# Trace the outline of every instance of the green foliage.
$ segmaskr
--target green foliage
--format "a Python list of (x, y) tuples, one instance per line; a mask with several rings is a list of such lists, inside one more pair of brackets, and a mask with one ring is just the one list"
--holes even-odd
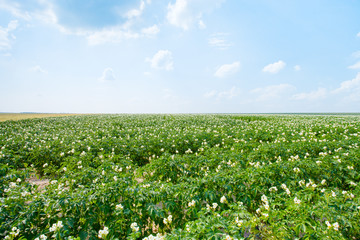
[(41, 239), (53, 237), (59, 239), (269, 239), (360, 239), (360, 173), (360, 120), (359, 116), (243, 115), (89, 115), (69, 117), (0, 122), (0, 237), (10, 239)]

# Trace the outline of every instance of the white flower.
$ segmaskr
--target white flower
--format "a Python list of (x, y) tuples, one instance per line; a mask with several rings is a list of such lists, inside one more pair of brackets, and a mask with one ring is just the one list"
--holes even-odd
[(123, 210), (123, 208), (122, 204), (117, 204), (119, 205), (116, 205), (115, 209), (118, 210)]
[(217, 208), (218, 204), (217, 203), (213, 203), (212, 206), (213, 209), (215, 210)]
[(169, 215), (167, 219), (168, 224), (171, 224), (172, 222), (172, 215)]
[(240, 227), (241, 227), (243, 223), (243, 220), (239, 220), (238, 217), (236, 217), (235, 222), (239, 228)]
[(348, 166), (346, 167), (350, 170), (353, 170), (355, 168), (352, 166)]
[(190, 148), (184, 152), (187, 154), (189, 154), (193, 153), (191, 149)]
[(66, 166), (65, 168), (64, 166), (63, 171), (66, 172), (67, 170)]
[(62, 221), (58, 221), (57, 226), (60, 230), (63, 226)]
[(324, 178), (321, 182), (322, 186), (323, 185), (327, 182), (326, 181)]
[(267, 197), (264, 195), (262, 195), (261, 200), (265, 203), (269, 202), (268, 201)]
[(224, 196), (222, 196), (220, 200), (221, 203), (226, 203), (227, 201), (226, 197)]
[(193, 200), (187, 204), (189, 205), (187, 206), (191, 207), (195, 206), (196, 203), (195, 200)]
[(9, 237), (14, 237), (18, 236), (18, 235), (20, 232), (19, 228), (18, 230), (17, 227), (13, 227), (11, 233), (10, 231), (10, 236), (7, 236), (7, 237), (11, 238)]
[(43, 168), (47, 167), (48, 165), (48, 163), (44, 163), (46, 164), (43, 164)]
[(114, 181), (117, 181), (117, 179), (118, 181), (117, 176), (115, 176), (113, 177)]
[(305, 184), (305, 180), (301, 180), (298, 182), (300, 186), (306, 185)]
[(102, 239), (106, 237), (108, 235), (109, 231), (108, 232), (108, 227), (104, 227), (104, 229), (103, 230), (99, 230), (98, 237)]
[(156, 236), (150, 235), (147, 237), (143, 238), (143, 240), (164, 240), (165, 238), (165, 236), (158, 233)]
[(299, 168), (295, 168), (292, 170), (296, 173), (299, 173), (300, 171), (300, 169)]
[(50, 232), (54, 232), (61, 229), (63, 226), (62, 221), (58, 221), (58, 222), (53, 224), (51, 228), (50, 226)]
[(339, 227), (339, 225), (336, 221), (335, 223), (332, 224), (334, 225), (332, 225), (335, 231), (338, 231)]
[(206, 205), (208, 212), (211, 208), (209, 204), (206, 204)]
[(46, 240), (47, 239), (46, 235), (42, 234), (41, 236), (40, 234), (40, 239), (42, 240)]
[(135, 222), (130, 225), (131, 229), (135, 232), (139, 231), (139, 228), (136, 222)]
[(19, 177), (16, 181), (19, 183), (22, 181)]
[(331, 190), (332, 196), (335, 197), (336, 197), (336, 193), (335, 192)]
[(301, 203), (301, 199), (300, 201), (296, 196), (294, 199), (294, 203), (296, 204), (300, 204)]
[(357, 184), (352, 181), (351, 180), (350, 185), (357, 186)]
[(277, 187), (271, 187), (270, 186), (269, 191), (271, 192), (275, 191), (274, 192), (278, 191)]
[(225, 239), (228, 240), (232, 240), (231, 236), (228, 235), (227, 234)]
[(332, 226), (329, 221), (325, 221), (326, 226), (327, 224), (327, 226), (329, 230)]

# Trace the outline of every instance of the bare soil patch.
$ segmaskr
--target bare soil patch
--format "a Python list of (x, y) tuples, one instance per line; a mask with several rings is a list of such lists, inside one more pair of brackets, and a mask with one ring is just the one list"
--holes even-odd
[(54, 117), (71, 116), (76, 115), (80, 115), (78, 114), (65, 114), (47, 113), (0, 113), (0, 122), (5, 121), (12, 120), (16, 121), (17, 120), (28, 119), (37, 118)]

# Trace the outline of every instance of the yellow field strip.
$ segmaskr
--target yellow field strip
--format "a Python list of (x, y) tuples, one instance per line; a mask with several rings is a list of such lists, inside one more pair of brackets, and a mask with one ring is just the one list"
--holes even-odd
[(36, 118), (55, 117), (57, 117), (78, 115), (80, 114), (62, 114), (44, 113), (0, 113), (0, 122), (10, 120), (18, 120)]

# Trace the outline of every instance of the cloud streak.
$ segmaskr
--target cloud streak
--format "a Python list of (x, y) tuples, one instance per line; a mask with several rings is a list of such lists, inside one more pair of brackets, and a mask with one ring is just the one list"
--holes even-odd
[(224, 1), (222, 0), (181, 0), (176, 0), (175, 3), (169, 3), (167, 9), (167, 13), (166, 18), (169, 23), (186, 31), (190, 29), (192, 26), (198, 24), (199, 29), (204, 29), (206, 26), (202, 19), (202, 15), (206, 12), (208, 12), (220, 5)]
[(292, 99), (297, 100), (308, 100), (310, 101), (315, 100), (322, 99), (326, 98), (327, 94), (327, 90), (324, 88), (319, 88), (315, 91), (313, 91), (306, 93), (300, 93), (293, 95)]
[(233, 86), (231, 89), (223, 91), (218, 92), (220, 91), (213, 90), (204, 94), (203, 96), (206, 98), (216, 98), (216, 100), (220, 100), (225, 98), (226, 99), (231, 99), (239, 95), (240, 89), (236, 88), (238, 87)]
[(109, 67), (107, 68), (105, 68), (102, 75), (98, 80), (102, 82), (112, 81), (116, 80), (113, 69)]
[(265, 72), (273, 74), (275, 74), (282, 70), (284, 67), (285, 69), (286, 63), (281, 60), (279, 60), (279, 61), (268, 65), (264, 67), (262, 71)]
[(256, 88), (250, 91), (250, 93), (257, 94), (258, 96), (256, 100), (259, 101), (264, 101), (276, 99), (282, 97), (283, 94), (288, 93), (296, 89), (293, 85), (289, 84), (281, 84), (277, 85), (273, 85), (261, 88)]
[(212, 34), (208, 40), (209, 47), (210, 46), (221, 50), (226, 50), (230, 48), (233, 44), (227, 41), (226, 38), (226, 36), (229, 34), (223, 33), (214, 33), (216, 34)]
[(11, 32), (15, 30), (16, 29), (18, 25), (18, 21), (17, 20), (13, 20), (8, 23), (7, 27), (1, 27), (0, 25), (0, 51), (5, 51), (10, 50), (12, 46), (12, 42), (15, 37)]
[(160, 50), (151, 58), (147, 58), (146, 61), (150, 63), (151, 67), (155, 69), (159, 69), (163, 70), (170, 71), (174, 69), (173, 65), (174, 65), (173, 61), (172, 52), (168, 50)]
[(241, 66), (239, 61), (237, 61), (231, 64), (225, 64), (217, 68), (217, 69), (214, 75), (215, 77), (222, 78), (228, 77), (235, 74), (240, 68), (240, 66)]

